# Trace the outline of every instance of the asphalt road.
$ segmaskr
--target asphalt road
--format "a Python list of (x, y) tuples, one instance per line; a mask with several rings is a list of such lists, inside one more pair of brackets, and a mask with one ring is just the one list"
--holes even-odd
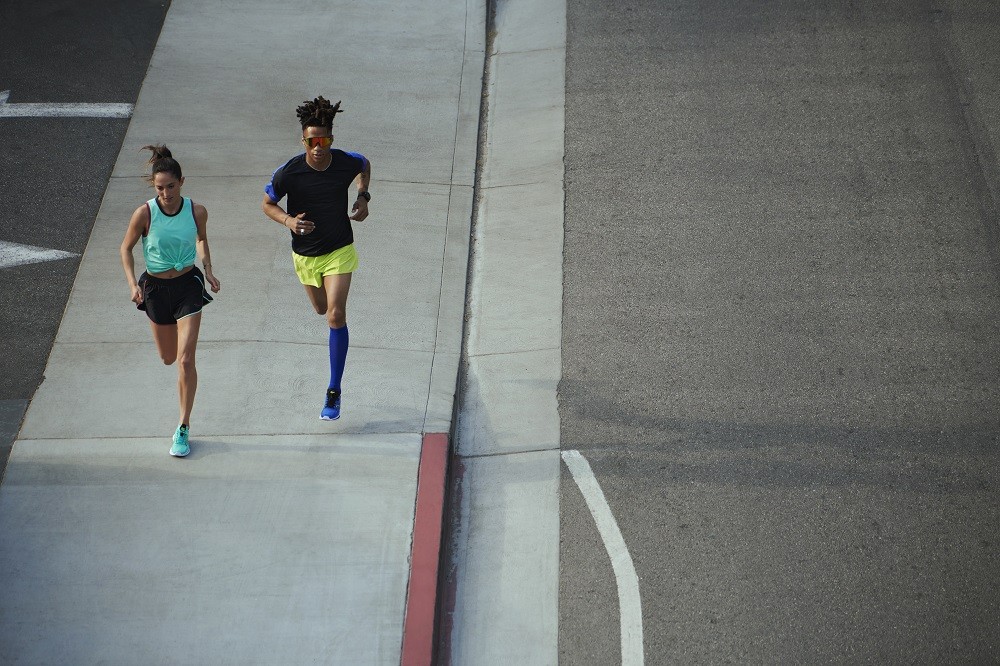
[[(76, 118), (0, 118), (0, 240), (74, 253), (75, 257), (0, 269), (0, 474), (4, 467), (24, 410), (43, 378), (44, 369), (79, 264), (128, 125), (128, 119)], [(135, 103), (169, 3), (165, 0), (100, 0), (92, 2), (9, 0), (0, 5), (0, 91), (10, 90), (9, 103)]]
[[(666, 2), (568, 0), (563, 372), (559, 393), (563, 449), (579, 449), (590, 462), (622, 530), (639, 575), (647, 663), (982, 663), (1000, 660), (1000, 559), (998, 473), (1000, 354), (1000, 253), (998, 249), (995, 150), (1000, 8), (994, 3), (883, 2), (737, 3), (709, 0)], [(617, 589), (607, 555), (574, 482), (564, 473), (561, 495), (560, 651), (562, 664), (613, 664), (619, 662)]]

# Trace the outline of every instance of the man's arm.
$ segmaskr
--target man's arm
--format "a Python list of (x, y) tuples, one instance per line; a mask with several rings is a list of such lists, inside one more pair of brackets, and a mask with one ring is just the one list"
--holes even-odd
[(290, 215), (265, 193), (261, 206), (264, 213), (272, 220), (281, 224), (296, 234), (305, 235), (312, 232), (315, 227), (314, 222), (305, 219), (305, 211), (294, 217)]
[(362, 171), (356, 179), (358, 184), (358, 193), (367, 192), (369, 188), (371, 176), (371, 162), (366, 158), (364, 162), (364, 166)]
[(365, 158), (362, 172), (356, 177), (358, 196), (352, 207), (352, 214), (349, 219), (356, 221), (364, 220), (368, 215), (368, 199), (363, 197), (361, 193), (367, 193), (369, 188), (371, 176), (371, 162)]

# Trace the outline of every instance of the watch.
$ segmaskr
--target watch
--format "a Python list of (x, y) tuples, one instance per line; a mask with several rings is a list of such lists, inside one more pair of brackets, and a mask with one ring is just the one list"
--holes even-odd
[(362, 191), (358, 192), (358, 199), (362, 198), (366, 200), (366, 202), (370, 202), (371, 198), (371, 194), (367, 191)]

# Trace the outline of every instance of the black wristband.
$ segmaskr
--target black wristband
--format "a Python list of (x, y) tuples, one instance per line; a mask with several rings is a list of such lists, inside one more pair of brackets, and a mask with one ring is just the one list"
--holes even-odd
[(371, 198), (370, 192), (366, 191), (359, 191), (358, 194), (358, 198), (362, 200), (362, 198), (366, 200), (366, 202), (370, 202)]

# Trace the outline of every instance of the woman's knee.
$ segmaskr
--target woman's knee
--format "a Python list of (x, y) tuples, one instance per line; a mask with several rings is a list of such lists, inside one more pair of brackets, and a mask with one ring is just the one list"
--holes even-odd
[(172, 355), (166, 354), (161, 353), (160, 356), (163, 363), (168, 366), (172, 365), (177, 359), (176, 353)]
[(188, 373), (189, 372), (195, 372), (195, 353), (181, 353), (178, 359), (178, 362), (180, 371)]

